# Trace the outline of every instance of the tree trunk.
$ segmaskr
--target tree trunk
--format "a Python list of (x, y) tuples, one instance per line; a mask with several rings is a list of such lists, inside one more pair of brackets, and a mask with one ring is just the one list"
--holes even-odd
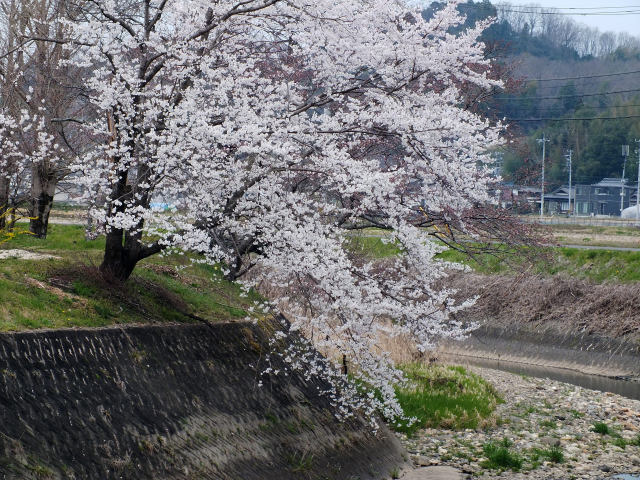
[(6, 178), (0, 175), (0, 230), (3, 230), (6, 226), (7, 222), (7, 218), (9, 203), (9, 183)]
[(53, 201), (53, 196), (49, 195), (45, 192), (42, 192), (39, 197), (32, 200), (32, 211), (30, 223), (30, 232), (38, 238), (44, 239), (47, 235), (49, 216)]
[(139, 255), (130, 249), (124, 247), (122, 243), (123, 239), (123, 231), (120, 229), (113, 229), (107, 234), (106, 239), (105, 251), (103, 260), (100, 266), (100, 271), (106, 276), (122, 282), (126, 281), (133, 271), (139, 259)]
[[(106, 234), (105, 253), (99, 270), (108, 278), (114, 279), (123, 282), (129, 278), (138, 262), (148, 257), (161, 252), (165, 247), (158, 242), (148, 245), (142, 244), (142, 235), (139, 230), (134, 233), (128, 232), (121, 229), (113, 229)], [(137, 226), (142, 229), (142, 222)]]
[(53, 200), (57, 184), (57, 182), (51, 172), (44, 171), (43, 167), (39, 166), (36, 170), (35, 168), (32, 176), (30, 224), (30, 232), (35, 236), (42, 239), (46, 238), (48, 229), (49, 215), (53, 204)]

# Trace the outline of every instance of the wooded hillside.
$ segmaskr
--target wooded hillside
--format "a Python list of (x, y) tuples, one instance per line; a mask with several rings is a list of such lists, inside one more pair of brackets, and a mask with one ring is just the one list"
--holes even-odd
[[(604, 177), (621, 177), (623, 166), (620, 145), (632, 145), (625, 178), (633, 180), (637, 177), (637, 157), (634, 153), (636, 138), (640, 140), (640, 90), (637, 86), (640, 75), (640, 39), (624, 33), (601, 32), (596, 29), (578, 23), (552, 9), (493, 2), (469, 0), (458, 8), (467, 16), (468, 27), (486, 19), (496, 18), (495, 23), (484, 32), (482, 39), (487, 46), (487, 53), (503, 65), (504, 90), (496, 90), (489, 98), (483, 98), (479, 108), (508, 121), (514, 142), (496, 156), (501, 165), (504, 180), (520, 184), (539, 184), (541, 148), (537, 140), (545, 133), (550, 142), (547, 146), (547, 179), (550, 188), (567, 182), (568, 172), (565, 157), (569, 149), (573, 150), (573, 183), (596, 183)], [(423, 14), (428, 17), (443, 5), (435, 1)]]

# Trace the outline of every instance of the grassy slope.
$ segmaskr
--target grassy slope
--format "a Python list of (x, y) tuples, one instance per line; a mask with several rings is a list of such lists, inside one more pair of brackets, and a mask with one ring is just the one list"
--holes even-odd
[[(437, 257), (443, 260), (466, 264), (478, 273), (489, 274), (507, 274), (526, 269), (530, 272), (545, 275), (553, 275), (563, 273), (574, 277), (597, 282), (626, 283), (640, 281), (640, 252), (608, 250), (585, 250), (573, 248), (557, 247), (550, 247), (546, 249), (547, 259), (542, 259), (533, 265), (525, 264), (526, 260), (516, 255), (507, 255), (499, 257), (491, 255), (481, 255), (471, 258), (460, 252), (450, 250), (442, 253)], [(351, 236), (347, 241), (347, 246), (353, 251), (364, 255), (374, 260), (396, 255), (399, 251), (398, 247), (390, 243), (386, 243), (378, 236)], [(595, 229), (604, 227), (591, 227)]]
[(92, 327), (123, 323), (176, 322), (193, 322), (192, 313), (212, 322), (245, 318), (250, 303), (258, 297), (254, 294), (244, 297), (239, 286), (224, 280), (217, 268), (192, 263), (186, 256), (156, 256), (141, 262), (132, 277), (123, 285), (108, 284), (97, 274), (95, 266), (99, 264), (105, 239), (85, 240), (82, 226), (62, 225), (51, 225), (47, 240), (39, 240), (26, 234), (18, 235), (0, 246), (3, 250), (16, 248), (54, 255), (58, 258), (40, 260), (0, 259), (0, 331), (40, 328), (50, 328), (75, 326)]
[[(529, 268), (530, 272), (548, 276), (559, 274), (565, 274), (573, 277), (600, 283), (626, 283), (640, 281), (640, 252), (605, 250), (584, 250), (572, 248), (559, 247), (546, 249), (550, 257), (546, 260), (541, 260)], [(502, 273), (507, 274), (529, 266), (524, 264), (518, 257), (510, 257), (507, 261), (491, 256), (482, 256), (473, 260), (458, 252), (449, 251), (442, 254), (441, 258), (451, 261), (455, 261), (467, 264), (479, 273), (490, 274)]]

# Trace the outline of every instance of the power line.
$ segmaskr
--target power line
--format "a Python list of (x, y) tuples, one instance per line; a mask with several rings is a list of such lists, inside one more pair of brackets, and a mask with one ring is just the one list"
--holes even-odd
[[(560, 10), (594, 10), (607, 9), (612, 10), (619, 9), (631, 9), (640, 8), (640, 5), (627, 5), (625, 6), (608, 6), (586, 7), (552, 7), (553, 9)], [(527, 8), (527, 5), (523, 5), (524, 8)], [(539, 8), (544, 8), (543, 6)], [(508, 4), (511, 5), (513, 4)]]
[(576, 98), (589, 97), (609, 95), (636, 92), (640, 91), (637, 87), (636, 89), (621, 90), (617, 91), (596, 93), (586, 94), (578, 94), (558, 96), (546, 96), (524, 97), (515, 97), (511, 98), (507, 97), (493, 97), (494, 99), (499, 100), (509, 101), (542, 100), (555, 100), (569, 98)]
[(568, 121), (585, 121), (608, 120), (612, 120), (631, 119), (640, 118), (640, 114), (635, 115), (612, 116), (590, 117), (577, 117), (559, 118), (555, 117), (537, 118), (528, 118), (518, 119), (504, 117), (510, 122), (538, 122), (553, 121), (557, 122)]
[[(518, 6), (507, 3), (497, 4), (493, 6), (501, 12), (550, 15), (581, 16), (635, 15), (640, 14), (640, 5), (616, 6), (612, 7), (608, 6), (588, 7), (554, 7), (550, 9), (528, 5), (522, 5), (520, 9)], [(489, 10), (488, 5), (478, 4), (460, 4), (461, 10), (467, 8), (474, 8), (484, 10)]]
[(584, 105), (585, 108), (600, 109), (612, 109), (629, 108), (633, 108), (640, 107), (640, 104), (624, 104), (622, 105)]
[[(499, 4), (495, 6), (502, 12), (550, 15), (588, 16), (598, 16), (640, 14), (640, 5), (632, 5), (620, 7), (608, 7), (604, 6), (596, 7), (555, 7), (549, 8), (524, 5), (520, 7), (509, 4)], [(480, 4), (474, 4), (465, 6), (469, 7), (484, 7)]]
[[(508, 2), (501, 3), (497, 3), (491, 6), (500, 7), (506, 6), (513, 8), (537, 8), (544, 9), (546, 8), (560, 10), (593, 10), (612, 9), (610, 10), (619, 9), (631, 9), (640, 8), (640, 5), (605, 6), (579, 7), (544, 7), (536, 5), (522, 5), (518, 6)], [(462, 4), (461, 7), (473, 7), (486, 8), (484, 4), (476, 3), (478, 4)]]
[(633, 10), (614, 12), (559, 12), (545, 11), (541, 10), (535, 11), (508, 10), (502, 9), (502, 12), (529, 14), (551, 15), (564, 16), (615, 16), (636, 15), (640, 14), (640, 10)]
[(529, 83), (537, 82), (558, 81), (575, 80), (595, 78), (600, 78), (618, 76), (640, 73), (640, 70), (633, 70), (635, 71), (622, 72), (603, 74), (589, 75), (569, 77), (546, 78), (540, 79), (527, 79), (526, 82)]

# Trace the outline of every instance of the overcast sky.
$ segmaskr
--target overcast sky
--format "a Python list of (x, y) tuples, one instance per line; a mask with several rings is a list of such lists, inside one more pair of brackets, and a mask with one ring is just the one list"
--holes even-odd
[(597, 27), (602, 31), (613, 31), (618, 32), (625, 31), (635, 36), (640, 36), (640, 0), (531, 0), (527, 1), (519, 0), (512, 0), (508, 3), (515, 5), (520, 5), (536, 3), (544, 7), (564, 8), (573, 8), (586, 9), (581, 11), (585, 12), (589, 11), (594, 12), (599, 10), (593, 8), (598, 8), (602, 11), (615, 11), (615, 7), (631, 7), (616, 10), (633, 10), (639, 12), (636, 14), (612, 15), (608, 16), (589, 16), (573, 15), (572, 17), (578, 22)]

